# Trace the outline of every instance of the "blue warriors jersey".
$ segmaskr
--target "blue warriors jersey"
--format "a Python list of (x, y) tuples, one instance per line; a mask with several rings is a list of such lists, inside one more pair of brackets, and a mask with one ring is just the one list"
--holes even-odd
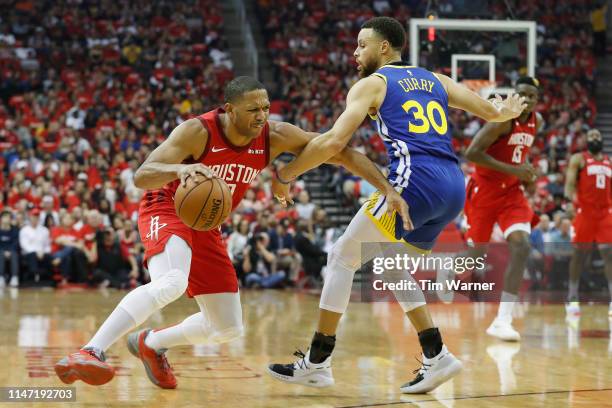
[(402, 240), (418, 250), (427, 251), (431, 250), (438, 236), (448, 223), (453, 221), (462, 210), (465, 198), (465, 187), (464, 178), (452, 146), (448, 117), (448, 96), (444, 87), (434, 74), (427, 70), (400, 62), (383, 66), (373, 74), (386, 82), (386, 96), (375, 117), (372, 117), (385, 144), (389, 160), (389, 181), (407, 202), (414, 229), (407, 232), (403, 228), (399, 214), (388, 214), (386, 210), (386, 197), (377, 191), (365, 205), (365, 212), (390, 240)]
[(375, 117), (371, 117), (374, 121), (387, 149), (389, 161), (389, 180), (393, 186), (407, 187), (411, 164), (424, 157), (435, 157), (458, 162), (451, 143), (451, 132), (448, 119), (448, 98), (445, 88), (433, 73), (425, 69), (408, 65), (400, 62), (383, 66), (374, 73), (385, 81), (387, 89), (385, 98)]

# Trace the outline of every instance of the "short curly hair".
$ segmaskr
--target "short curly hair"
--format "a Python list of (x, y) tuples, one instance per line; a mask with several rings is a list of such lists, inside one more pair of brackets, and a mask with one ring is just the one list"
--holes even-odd
[(401, 23), (396, 19), (389, 17), (374, 17), (365, 22), (361, 27), (362, 29), (371, 28), (384, 39), (388, 41), (392, 48), (397, 51), (402, 51), (405, 45), (406, 39), (406, 33)]

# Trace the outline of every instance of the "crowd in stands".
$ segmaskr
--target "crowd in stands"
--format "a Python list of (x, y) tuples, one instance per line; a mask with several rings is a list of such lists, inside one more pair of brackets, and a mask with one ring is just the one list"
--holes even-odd
[(17, 1), (0, 16), (0, 207), (3, 216), (0, 231), (0, 271), (10, 285), (80, 283), (126, 287), (146, 279), (140, 266), (141, 250), (135, 223), (141, 191), (133, 186), (133, 173), (146, 156), (184, 119), (215, 107), (221, 98), (224, 84), (234, 76), (224, 35), (220, 3), (212, 0), (172, 1), (65, 1)]
[[(219, 105), (224, 84), (234, 75), (224, 36), (220, 2), (212, 0), (131, 2), (61, 0), (36, 2), (20, 1), (0, 19), (0, 223), (0, 285), (60, 285), (72, 283), (130, 288), (149, 279), (142, 265), (142, 250), (135, 224), (141, 191), (131, 181), (138, 164), (183, 120)], [(272, 118), (281, 118), (311, 131), (326, 131), (341, 112), (347, 89), (358, 79), (352, 54), (360, 25), (371, 16), (391, 14), (401, 21), (424, 16), (428, 1), (413, 0), (338, 1), (258, 0), (257, 12), (280, 83), (273, 95)], [(563, 171), (569, 154), (584, 147), (584, 133), (593, 123), (596, 112), (593, 96), (595, 61), (590, 45), (589, 10), (574, 0), (550, 1), (541, 7), (510, 0), (517, 18), (538, 20), (538, 74), (543, 90), (539, 109), (547, 122), (532, 156), (542, 173), (532, 202), (540, 214), (548, 214), (559, 230), (572, 207), (562, 200)], [(269, 188), (270, 171), (263, 171), (238, 210), (223, 227), (229, 253), (244, 287), (318, 286), (328, 250), (343, 228), (330, 222), (325, 210), (313, 205), (302, 181), (295, 184), (296, 205), (285, 210), (272, 200)], [(336, 186), (346, 205), (357, 205), (373, 191), (372, 186), (333, 167), (324, 168), (326, 184)], [(369, 124), (359, 130), (351, 143), (383, 167), (387, 161), (384, 146)], [(450, 118), (459, 155), (482, 125), (480, 121), (454, 110)], [(424, 61), (441, 61), (435, 50), (456, 45), (443, 31), (423, 56)], [(460, 16), (450, 0), (436, 2), (438, 15)], [(506, 19), (509, 10), (489, 1), (494, 4), (487, 14)], [(487, 38), (473, 46), (483, 51), (496, 45)], [(510, 81), (523, 71), (500, 68), (509, 76), (502, 81)], [(468, 175), (472, 167), (463, 163), (464, 172)], [(513, 60), (508, 60), (503, 68), (512, 68)]]

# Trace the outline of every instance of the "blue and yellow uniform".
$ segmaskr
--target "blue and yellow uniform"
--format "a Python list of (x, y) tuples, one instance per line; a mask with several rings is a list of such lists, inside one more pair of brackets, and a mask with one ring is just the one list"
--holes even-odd
[(465, 198), (465, 181), (452, 147), (448, 116), (448, 96), (443, 85), (433, 73), (424, 69), (400, 62), (382, 66), (373, 75), (383, 78), (387, 88), (385, 98), (376, 115), (371, 117), (375, 123), (387, 149), (389, 162), (389, 181), (408, 203), (414, 230), (405, 232), (399, 215), (386, 213), (385, 197), (377, 193), (368, 202), (366, 212), (387, 235), (396, 240), (402, 240), (422, 250), (431, 250), (438, 236), (447, 224), (457, 217), (463, 207)]

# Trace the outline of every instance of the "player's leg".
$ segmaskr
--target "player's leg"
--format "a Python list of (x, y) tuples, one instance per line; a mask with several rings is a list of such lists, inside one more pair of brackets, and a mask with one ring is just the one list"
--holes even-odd
[(504, 285), (499, 304), (497, 316), (487, 330), (487, 334), (501, 339), (507, 341), (516, 341), (520, 340), (520, 335), (512, 326), (512, 314), (515, 304), (518, 300), (518, 294), (523, 277), (524, 272), (527, 265), (528, 256), (530, 251), (529, 234), (523, 230), (516, 230), (507, 235), (507, 239), (510, 256), (510, 260), (504, 275)]
[(187, 287), (191, 258), (191, 250), (188, 244), (176, 235), (172, 235), (168, 240), (165, 246), (164, 251), (152, 257), (148, 262), (149, 271), (151, 278), (151, 282), (133, 290), (126, 295), (102, 325), (91, 340), (80, 351), (61, 360), (55, 365), (56, 372), (62, 381), (71, 383), (78, 379), (93, 385), (98, 385), (110, 381), (114, 374), (112, 367), (105, 363), (104, 352), (120, 338), (141, 324), (152, 314), (178, 298), (184, 293)]
[(177, 383), (171, 368), (167, 361), (165, 353), (169, 348), (185, 345), (208, 344), (220, 344), (234, 340), (242, 336), (244, 332), (242, 321), (242, 315), (239, 292), (233, 293), (219, 293), (199, 295), (195, 297), (201, 311), (188, 317), (177, 325), (158, 330), (144, 329), (133, 333), (128, 336), (128, 348), (131, 353), (142, 360), (148, 377), (156, 385), (162, 388), (175, 388)]
[(612, 318), (612, 210), (610, 210), (602, 217), (602, 221), (599, 223), (595, 241), (599, 244), (599, 249), (604, 263), (605, 273), (607, 278), (610, 297), (610, 300), (608, 313), (610, 318)]
[(234, 293), (222, 293), (199, 295), (195, 297), (201, 311), (190, 316), (178, 324), (162, 329), (150, 330), (145, 339), (146, 346), (157, 351), (183, 345), (205, 344), (209, 343), (220, 344), (235, 340), (243, 335), (244, 331), (239, 292)]
[[(412, 290), (403, 292), (393, 291), (395, 295), (407, 316), (417, 331), (423, 352), (422, 359), (423, 364), (415, 378), (400, 387), (401, 392), (413, 394), (429, 392), (459, 373), (463, 367), (461, 363), (444, 345), (439, 329), (435, 327), (424, 300), (416, 297)], [(427, 250), (431, 249), (444, 228), (458, 216), (463, 206), (465, 194), (461, 182), (462, 178), (459, 169), (439, 169), (441, 175), (435, 179), (450, 181), (445, 191), (445, 197), (433, 206), (442, 209), (438, 216), (405, 235), (404, 240), (416, 247)], [(420, 290), (417, 294), (423, 296)]]
[(361, 266), (378, 254), (378, 245), (374, 244), (363, 247), (369, 253), (362, 253), (362, 246), (362, 242), (370, 242), (375, 243), (389, 240), (366, 215), (366, 208), (370, 204), (366, 203), (353, 218), (344, 233), (334, 245), (328, 255), (327, 271), (319, 306), (319, 321), (308, 352), (304, 354), (299, 351), (296, 353), (300, 358), (295, 364), (271, 364), (268, 371), (273, 377), (287, 382), (319, 387), (333, 386), (334, 381), (331, 370), (331, 357), (336, 341), (335, 335), (339, 322), (349, 303), (354, 275)]
[(574, 247), (569, 266), (568, 294), (566, 306), (566, 312), (569, 319), (580, 317), (579, 289), (580, 277), (586, 261), (592, 251), (592, 244), (596, 239), (596, 222), (601, 221), (590, 217), (585, 216), (583, 212), (578, 212), (573, 223), (574, 230), (573, 245)]
[(520, 335), (512, 326), (512, 314), (514, 306), (518, 299), (518, 294), (528, 259), (530, 248), (529, 236), (531, 232), (531, 221), (533, 217), (533, 212), (526, 200), (524, 194), (520, 189), (516, 189), (508, 192), (503, 197), (505, 205), (500, 209), (497, 221), (508, 244), (510, 259), (504, 275), (504, 285), (500, 300), (497, 316), (487, 330), (487, 334), (505, 341), (520, 341)]
[(195, 298), (202, 311), (189, 317), (177, 325), (164, 329), (153, 331), (145, 329), (128, 335), (128, 348), (131, 353), (142, 360), (147, 374), (152, 382), (162, 388), (176, 388), (176, 380), (164, 354), (168, 348), (180, 345), (199, 344), (211, 342), (216, 343), (228, 342), (242, 335), (242, 314), (236, 274), (218, 230), (192, 233), (192, 245), (194, 249), (191, 260), (191, 269), (187, 293)]
[(602, 245), (599, 247), (602, 258), (604, 261), (604, 268), (606, 277), (608, 282), (608, 286), (610, 299), (608, 313), (609, 317), (612, 318), (612, 247), (610, 243), (606, 245)]
[[(362, 265), (381, 253), (375, 245), (362, 247), (371, 253), (360, 253), (363, 242), (397, 242), (396, 237), (403, 237), (405, 232), (396, 230), (401, 224), (400, 220), (393, 215), (386, 214), (385, 198), (377, 195), (363, 206), (353, 219), (328, 256), (327, 275), (320, 302), (320, 316), (318, 330), (313, 337), (308, 354), (298, 354), (301, 358), (294, 364), (274, 364), (269, 366), (269, 374), (283, 381), (318, 387), (333, 385), (331, 369), (331, 355), (335, 346), (337, 325), (349, 302), (354, 273)], [(409, 201), (412, 220), (416, 230), (432, 217), (428, 215), (433, 211), (452, 212), (450, 219), (457, 215), (463, 206), (465, 192), (463, 186), (463, 176), (458, 168), (453, 165), (449, 174), (441, 174), (442, 178), (450, 175), (449, 189), (457, 186), (456, 205), (450, 206), (438, 195), (443, 189), (432, 190), (435, 183), (425, 183), (425, 177), (421, 177), (422, 185), (418, 185), (418, 177), (413, 177), (414, 194), (404, 191)], [(435, 328), (423, 301), (399, 301), (412, 322), (422, 330), (418, 334), (425, 356), (435, 356), (445, 351), (439, 331)], [(402, 387), (403, 392), (427, 392), (457, 373), (461, 366), (451, 353), (443, 362), (457, 361), (459, 368), (449, 374), (444, 371), (430, 370), (423, 382), (422, 372), (413, 382), (420, 382), (413, 390)], [(432, 180), (440, 180), (439, 174), (429, 175)], [(443, 197), (455, 196), (446, 190)], [(428, 171), (429, 167), (421, 166), (421, 170)], [(430, 367), (436, 363), (432, 358)]]
[(569, 316), (580, 316), (579, 293), (579, 286), (581, 273), (584, 267), (585, 263), (591, 252), (591, 244), (581, 244), (575, 243), (569, 266), (569, 271), (568, 294), (567, 298), (566, 311)]

